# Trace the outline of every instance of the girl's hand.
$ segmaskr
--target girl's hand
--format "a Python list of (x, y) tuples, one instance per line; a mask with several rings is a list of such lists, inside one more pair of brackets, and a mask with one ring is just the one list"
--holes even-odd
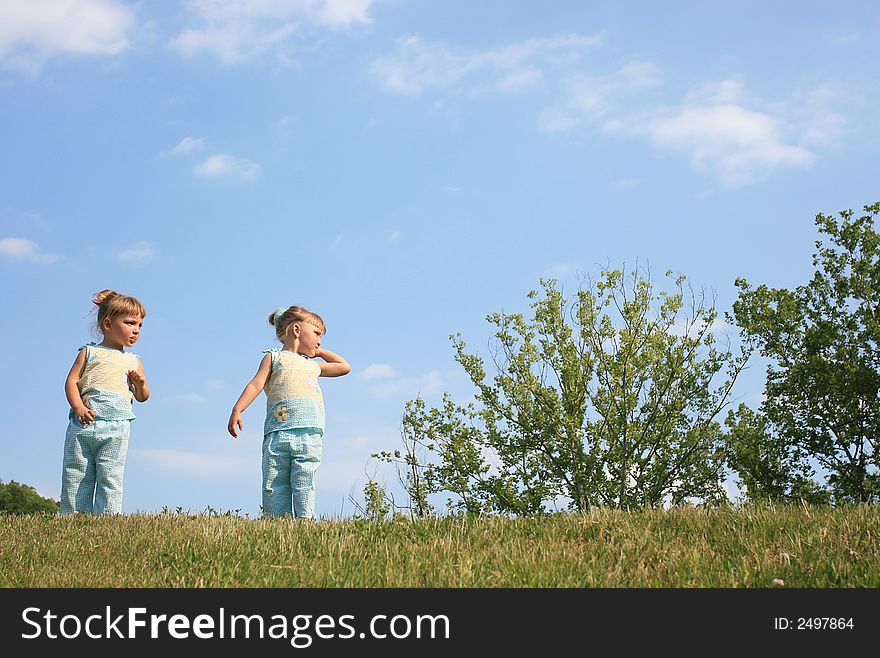
[(228, 424), (228, 430), (233, 438), (237, 438), (238, 434), (236, 428), (236, 426), (240, 432), (243, 428), (241, 417), (241, 413), (236, 410), (233, 410), (230, 417)]
[(136, 370), (131, 370), (127, 372), (128, 376), (128, 380), (129, 386), (133, 387), (137, 389), (142, 389), (146, 382), (145, 377), (141, 373)]
[(80, 425), (85, 426), (83, 427), (90, 425), (95, 420), (96, 416), (95, 412), (87, 407), (83, 406), (78, 406), (74, 411), (75, 416)]

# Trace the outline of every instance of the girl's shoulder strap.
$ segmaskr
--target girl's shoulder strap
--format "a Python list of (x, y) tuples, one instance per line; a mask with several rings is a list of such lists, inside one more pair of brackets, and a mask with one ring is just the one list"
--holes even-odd
[(81, 351), (85, 350), (85, 360), (89, 361), (92, 356), (94, 351), (91, 349), (97, 343), (91, 342), (81, 346), (77, 350), (78, 354)]
[(268, 349), (262, 350), (261, 354), (269, 354), (271, 359), (271, 363), (274, 368), (279, 359), (281, 352), (281, 348), (270, 348)]

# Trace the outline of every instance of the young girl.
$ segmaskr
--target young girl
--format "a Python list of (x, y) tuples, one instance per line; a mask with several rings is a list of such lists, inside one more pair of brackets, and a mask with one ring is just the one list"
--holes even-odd
[(140, 402), (146, 401), (150, 394), (140, 358), (123, 348), (133, 346), (139, 337), (146, 311), (138, 299), (105, 289), (95, 295), (93, 302), (97, 307), (96, 327), (103, 335), (103, 342), (81, 347), (66, 380), (65, 391), (71, 408), (65, 441), (60, 508), (62, 514), (81, 512), (89, 514), (120, 514), (122, 509), (123, 477), (131, 423), (135, 416), (132, 411), (132, 396)]
[[(269, 316), (269, 323), (274, 326), (283, 348), (266, 350), (255, 376), (247, 385), (233, 408), (227, 429), (234, 438), (238, 436), (237, 430), (243, 429), (241, 414), (265, 388), (267, 399), (267, 407), (262, 448), (262, 507), (264, 516), (294, 515), (298, 518), (314, 518), (315, 491), (314, 475), (321, 462), (325, 415), (322, 395), (318, 382), (318, 376), (336, 377), (348, 374), (352, 368), (341, 356), (319, 346), (326, 327), (320, 316), (299, 306), (292, 306), (286, 309), (280, 308)], [(312, 357), (320, 357), (324, 362), (311, 361)]]

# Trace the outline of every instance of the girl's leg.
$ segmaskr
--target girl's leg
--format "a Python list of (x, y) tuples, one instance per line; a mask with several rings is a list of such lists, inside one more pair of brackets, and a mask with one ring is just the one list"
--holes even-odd
[(90, 514), (93, 510), (93, 504), (95, 481), (95, 465), (93, 449), (93, 440), (94, 430), (93, 426), (85, 427), (71, 421), (68, 427), (65, 438), (60, 506), (60, 511), (62, 515), (78, 512)]
[(321, 433), (313, 430), (298, 430), (296, 437), (292, 443), (292, 460), (290, 474), (290, 485), (292, 493), (292, 501), (295, 517), (313, 519), (315, 515), (315, 474), (321, 463), (323, 442)]
[(292, 514), (290, 480), (290, 460), (289, 443), (283, 439), (284, 430), (267, 433), (264, 437), (262, 451), (262, 472), (263, 476), (262, 499), (262, 512), (264, 517), (273, 517)]
[(122, 514), (123, 478), (130, 433), (130, 421), (95, 421), (97, 437), (95, 458), (96, 470), (96, 485), (94, 514)]

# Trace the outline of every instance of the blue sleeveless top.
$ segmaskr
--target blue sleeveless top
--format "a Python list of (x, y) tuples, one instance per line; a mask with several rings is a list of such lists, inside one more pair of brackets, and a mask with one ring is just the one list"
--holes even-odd
[(318, 381), (321, 371), (319, 365), (303, 355), (277, 348), (263, 351), (271, 355), (271, 368), (269, 377), (264, 388), (267, 398), (267, 411), (264, 426), (264, 434), (278, 430), (298, 428), (316, 428), (323, 434), (325, 426), (325, 412), (322, 393)]

